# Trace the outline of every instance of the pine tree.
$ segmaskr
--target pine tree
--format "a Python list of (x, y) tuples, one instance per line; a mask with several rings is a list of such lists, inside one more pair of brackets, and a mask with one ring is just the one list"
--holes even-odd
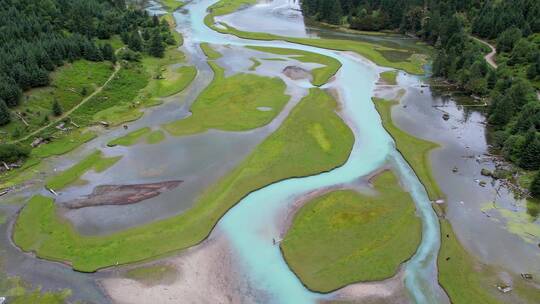
[(9, 109), (8, 108), (4, 101), (0, 99), (0, 126), (6, 125), (7, 124), (11, 121)]
[(148, 51), (152, 56), (157, 57), (163, 57), (165, 48), (163, 44), (161, 35), (159, 31), (155, 30), (152, 35), (151, 39), (150, 40), (149, 49)]
[(343, 16), (341, 5), (339, 0), (328, 0), (326, 1), (331, 1), (331, 5), (329, 6), (329, 10), (327, 14), (327, 20), (329, 23), (338, 25), (341, 23), (341, 19)]
[(54, 116), (58, 116), (62, 115), (63, 111), (60, 105), (56, 99), (55, 99), (52, 106), (52, 112)]
[(8, 106), (13, 107), (19, 105), (19, 100), (22, 94), (21, 90), (18, 85), (13, 78), (9, 77), (0, 77), (0, 97)]
[(531, 184), (529, 189), (532, 196), (536, 197), (540, 197), (540, 170), (535, 176), (532, 183)]
[(540, 141), (536, 135), (537, 131), (532, 127), (527, 133), (526, 139), (520, 159), (519, 165), (523, 168), (529, 170), (535, 170), (540, 169)]
[(114, 53), (114, 51), (112, 47), (108, 42), (101, 47), (101, 52), (103, 56), (103, 59), (106, 60), (113, 62), (113, 63), (116, 62), (116, 57)]
[(143, 47), (142, 41), (140, 36), (138, 32), (137, 33), (136, 31), (131, 34), (129, 39), (128, 46), (131, 50), (136, 51), (142, 51)]

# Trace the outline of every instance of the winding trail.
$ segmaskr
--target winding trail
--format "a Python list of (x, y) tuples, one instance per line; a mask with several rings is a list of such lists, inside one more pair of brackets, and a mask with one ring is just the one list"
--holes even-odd
[(496, 52), (496, 48), (494, 46), (487, 42), (479, 38), (472, 36), (470, 36), (470, 37), (479, 42), (487, 46), (491, 49), (491, 52), (485, 55), (484, 58), (489, 65), (496, 69), (498, 67), (495, 61)]
[[(103, 88), (107, 86), (110, 81), (117, 75), (121, 68), (121, 64), (117, 62), (114, 66), (114, 71), (105, 82), (79, 103), (68, 111), (64, 113), (60, 116), (46, 125), (39, 128), (19, 139), (9, 142), (9, 143), (13, 144), (22, 142), (52, 126), (58, 123), (69, 116), (75, 111), (82, 106), (88, 101), (101, 92), (102, 92)], [(115, 52), (116, 55), (120, 49)]]

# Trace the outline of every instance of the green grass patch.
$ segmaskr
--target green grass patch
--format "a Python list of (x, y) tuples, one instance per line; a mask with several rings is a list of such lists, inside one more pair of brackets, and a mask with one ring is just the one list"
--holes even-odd
[(9, 187), (20, 184), (31, 179), (39, 172), (41, 160), (48, 157), (61, 155), (71, 151), (83, 144), (93, 139), (97, 136), (94, 132), (86, 131), (88, 132), (74, 131), (67, 134), (68, 135), (62, 133), (62, 137), (46, 144), (41, 145), (31, 151), (30, 157), (26, 160), (21, 168), (5, 172), (0, 175), (0, 189)]
[(179, 8), (185, 5), (186, 4), (182, 1), (174, 0), (158, 0), (158, 2), (162, 4), (167, 11), (168, 12), (170, 13), (175, 11)]
[[(268, 124), (282, 109), (289, 99), (289, 95), (285, 95), (286, 85), (280, 78), (272, 78), (249, 74), (237, 74), (225, 78), (224, 71), (217, 63), (210, 61), (209, 64), (214, 72), (214, 78), (207, 88), (198, 96), (191, 108), (192, 116), (164, 125), (165, 129), (172, 135), (179, 136), (193, 134), (205, 131), (209, 129), (217, 129), (229, 131), (242, 131), (256, 128)], [(270, 107), (271, 111), (260, 111), (258, 107)]]
[(148, 134), (148, 135), (146, 138), (146, 142), (149, 144), (156, 144), (162, 142), (166, 137), (164, 132), (160, 130), (155, 130)]
[(364, 195), (352, 190), (333, 191), (310, 201), (297, 213), (290, 228), (281, 244), (285, 259), (292, 269), (309, 289), (319, 292), (329, 292), (355, 282), (366, 281), (378, 281), (394, 276), (400, 265), (414, 254), (421, 239), (421, 222), (415, 213), (415, 206), (409, 194), (401, 188), (397, 179), (391, 171), (385, 171), (375, 178), (374, 184), (377, 196)]
[(444, 196), (437, 183), (432, 173), (429, 157), (431, 150), (439, 147), (438, 144), (415, 137), (403, 131), (394, 125), (391, 115), (391, 108), (400, 102), (387, 100), (377, 98), (373, 98), (375, 106), (381, 117), (382, 123), (384, 127), (393, 138), (395, 142), (397, 150), (402, 154), (405, 159), (410, 165), (426, 189), (428, 195), (431, 200), (436, 200)]
[(184, 89), (189, 85), (195, 76), (196, 72), (193, 67), (182, 67), (177, 69), (171, 68), (172, 64), (183, 62), (185, 58), (184, 54), (175, 47), (168, 47), (163, 58), (145, 56), (140, 63), (130, 63), (123, 67), (115, 78), (105, 87), (103, 91), (73, 114), (73, 119), (82, 121), (82, 125), (104, 121), (114, 126), (139, 119), (143, 114), (140, 110), (144, 107), (156, 106), (162, 102), (157, 98), (174, 94)]
[(161, 284), (167, 284), (171, 283), (178, 277), (179, 273), (174, 267), (166, 264), (156, 264), (158, 265), (145, 266), (132, 269), (126, 272), (125, 276), (130, 279), (135, 280), (146, 285), (150, 285), (151, 286)]
[[(484, 303), (488, 304), (505, 303), (536, 303), (540, 302), (540, 295), (534, 281), (530, 282), (522, 279), (519, 275), (515, 275), (497, 267), (480, 263), (477, 258), (467, 252), (455, 235), (449, 221), (445, 219), (440, 219), (441, 235), (441, 246), (438, 259), (439, 282), (451, 299), (452, 303)], [(505, 277), (511, 276), (513, 289), (510, 293), (502, 294), (496, 288), (497, 285), (505, 285), (500, 277), (502, 272)]]
[(393, 70), (389, 71), (381, 72), (380, 77), (385, 84), (392, 85), (396, 85), (397, 83), (397, 79), (396, 81), (397, 76), (397, 72), (396, 70)]
[(7, 218), (4, 212), (2, 211), (0, 211), (0, 225), (2, 225), (6, 223)]
[(201, 43), (200, 45), (201, 49), (205, 55), (206, 55), (209, 60), (214, 60), (218, 59), (222, 57), (222, 54), (217, 51), (212, 47), (211, 47), (209, 43)]
[(113, 126), (121, 125), (120, 124), (137, 120), (142, 117), (143, 113), (139, 108), (139, 105), (129, 103), (117, 106), (113, 106), (103, 110), (99, 112), (94, 115), (94, 121), (103, 121)]
[(39, 146), (35, 148), (31, 151), (31, 157), (35, 157), (43, 159), (52, 156), (62, 155), (71, 151), (83, 144), (97, 137), (96, 133), (90, 131), (84, 132), (78, 131), (74, 131), (63, 137), (50, 143), (44, 144)]
[(155, 84), (154, 92), (156, 97), (167, 97), (173, 95), (182, 91), (193, 81), (197, 74), (197, 69), (193, 66), (181, 66), (183, 67), (175, 68), (169, 67), (156, 79)]
[(261, 62), (255, 58), (253, 57), (249, 58), (251, 59), (249, 60), (253, 62), (254, 63), (250, 66), (249, 70), (251, 71), (255, 71), (257, 67), (261, 65)]
[(115, 157), (107, 158), (103, 157), (101, 151), (95, 151), (78, 163), (66, 170), (46, 180), (46, 186), (51, 189), (55, 190), (59, 190), (78, 180), (83, 174), (92, 169), (97, 172), (102, 172), (116, 163), (121, 157)]
[(98, 39), (99, 43), (101, 44), (110, 43), (114, 50), (117, 50), (125, 46), (119, 35), (114, 35), (107, 39)]
[(282, 58), (261, 58), (261, 60), (270, 61), (287, 61), (286, 59)]
[[(22, 120), (16, 115), (12, 115), (12, 120), (8, 125), (0, 127), (0, 131), (6, 132), (8, 136), (2, 136), (1, 142), (18, 139), (23, 137), (27, 134), (47, 124), (55, 118), (52, 114), (52, 105), (54, 100), (58, 101), (64, 112), (69, 110), (78, 104), (88, 95), (104, 83), (113, 71), (112, 63), (108, 62), (92, 62), (84, 60), (79, 60), (56, 69), (51, 75), (51, 85), (43, 88), (37, 88), (27, 91), (20, 105), (12, 111), (20, 113), (29, 126), (26, 126)], [(83, 94), (83, 90), (86, 90), (86, 95)]]
[[(25, 251), (34, 251), (39, 257), (60, 261), (69, 261), (75, 269), (82, 271), (93, 271), (100, 268), (117, 264), (123, 264), (160, 256), (195, 245), (205, 238), (223, 214), (249, 193), (270, 184), (290, 177), (307, 176), (330, 170), (341, 165), (347, 160), (354, 141), (353, 133), (335, 112), (337, 108), (337, 102), (327, 93), (319, 89), (311, 89), (310, 94), (300, 101), (278, 129), (268, 137), (243, 161), (239, 165), (220, 180), (202, 193), (194, 206), (182, 214), (105, 236), (83, 236), (77, 233), (71, 225), (57, 215), (52, 198), (35, 195), (22, 210), (14, 228), (14, 242)], [(332, 148), (326, 151), (320, 147), (317, 140), (305, 130), (314, 124), (320, 124)]]
[(337, 60), (331, 57), (315, 53), (299, 50), (283, 48), (267, 47), (251, 46), (247, 47), (253, 49), (260, 51), (274, 54), (285, 55), (289, 56), (294, 59), (298, 60), (302, 62), (310, 62), (317, 63), (323, 65), (323, 67), (316, 68), (310, 71), (313, 77), (313, 85), (320, 86), (326, 83), (331, 77), (335, 75), (341, 66), (341, 63)]
[(209, 8), (209, 12), (210, 11), (216, 16), (228, 14), (234, 12), (240, 8), (255, 4), (257, 3), (257, 0), (224, 0), (226, 1), (221, 1), (217, 2), (211, 6)]
[(438, 258), (439, 282), (451, 299), (453, 303), (503, 303), (487, 292), (488, 288), (496, 290), (494, 286), (490, 286), (484, 282), (483, 276), (486, 274), (481, 271), (477, 271), (477, 261), (464, 249), (455, 235), (450, 224), (447, 220), (440, 220), (441, 238), (441, 246)]
[(145, 127), (131, 132), (125, 135), (115, 139), (107, 143), (107, 146), (111, 147), (119, 145), (122, 146), (129, 146), (133, 145), (139, 141), (142, 137), (150, 133), (151, 129), (149, 127)]
[(0, 294), (6, 297), (10, 304), (14, 303), (21, 304), (26, 304), (30, 303), (35, 304), (58, 304), (71, 303), (69, 299), (71, 295), (71, 291), (67, 289), (54, 291), (44, 291), (39, 287), (35, 288), (29, 283), (23, 280), (19, 277), (7, 275), (3, 268), (0, 277)]
[[(148, 75), (140, 64), (130, 64), (123, 67), (109, 84), (104, 87), (102, 91), (72, 113), (71, 118), (77, 123), (82, 126), (90, 125), (98, 121), (103, 120), (103, 111), (113, 107), (118, 107), (125, 106), (130, 109), (138, 107), (137, 101), (134, 100), (140, 90), (146, 86), (148, 82)], [(114, 121), (118, 121), (114, 117), (110, 117)], [(110, 116), (114, 113), (107, 112)]]

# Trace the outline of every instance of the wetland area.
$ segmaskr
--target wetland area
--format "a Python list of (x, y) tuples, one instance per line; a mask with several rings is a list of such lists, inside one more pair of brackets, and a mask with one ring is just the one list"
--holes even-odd
[[(486, 135), (486, 114), (482, 103), (441, 86), (430, 78), (432, 49), (414, 38), (398, 35), (377, 35), (333, 29), (305, 21), (297, 1), (197, 0), (183, 2), (169, 1), (150, 1), (146, 11), (168, 21), (181, 36), (182, 45), (169, 48), (163, 61), (142, 60), (145, 68), (159, 64), (159, 75), (140, 88), (151, 101), (133, 118), (130, 111), (115, 123), (103, 124), (112, 113), (105, 109), (97, 122), (80, 131), (94, 134), (67, 151), (38, 159), (36, 164), (0, 180), (8, 191), (0, 197), (1, 266), (0, 295), (16, 301), (106, 303), (536, 303), (540, 300), (540, 222), (537, 205), (517, 196), (507, 184), (482, 174), (482, 170), (494, 171), (500, 160), (492, 155)], [(504, 294), (497, 287), (512, 287)], [(53, 141), (35, 149), (45, 150)]]

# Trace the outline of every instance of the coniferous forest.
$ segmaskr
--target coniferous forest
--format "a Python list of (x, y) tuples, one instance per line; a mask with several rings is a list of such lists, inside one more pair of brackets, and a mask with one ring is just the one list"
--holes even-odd
[[(414, 35), (434, 46), (436, 53), (433, 63), (433, 72), (434, 76), (443, 78), (468, 92), (485, 98), (489, 101), (488, 112), (489, 134), (493, 145), (509, 160), (526, 170), (540, 170), (540, 103), (536, 94), (540, 87), (540, 1), (535, 0), (499, 1), (471, 0), (302, 0), (303, 12), (311, 19), (331, 24), (343, 26), (358, 30), (375, 31), (389, 30)], [(497, 48), (496, 62), (498, 66), (496, 69), (488, 65), (483, 57), (489, 51), (486, 46), (473, 39), (472, 36), (488, 41)], [(540, 196), (540, 187), (532, 193)], [(540, 176), (536, 184), (540, 185)]]
[(111, 44), (98, 42), (107, 39), (118, 34), (129, 48), (120, 54), (122, 59), (138, 59), (138, 52), (146, 52), (151, 56), (162, 57), (166, 44), (174, 44), (174, 40), (167, 24), (162, 24), (157, 17), (150, 17), (146, 11), (135, 7), (127, 6), (125, 0), (0, 0), (0, 126), (9, 123), (11, 119), (9, 109), (18, 106), (23, 92), (31, 88), (49, 85), (49, 74), (64, 63), (84, 59), (91, 61), (117, 61)]

